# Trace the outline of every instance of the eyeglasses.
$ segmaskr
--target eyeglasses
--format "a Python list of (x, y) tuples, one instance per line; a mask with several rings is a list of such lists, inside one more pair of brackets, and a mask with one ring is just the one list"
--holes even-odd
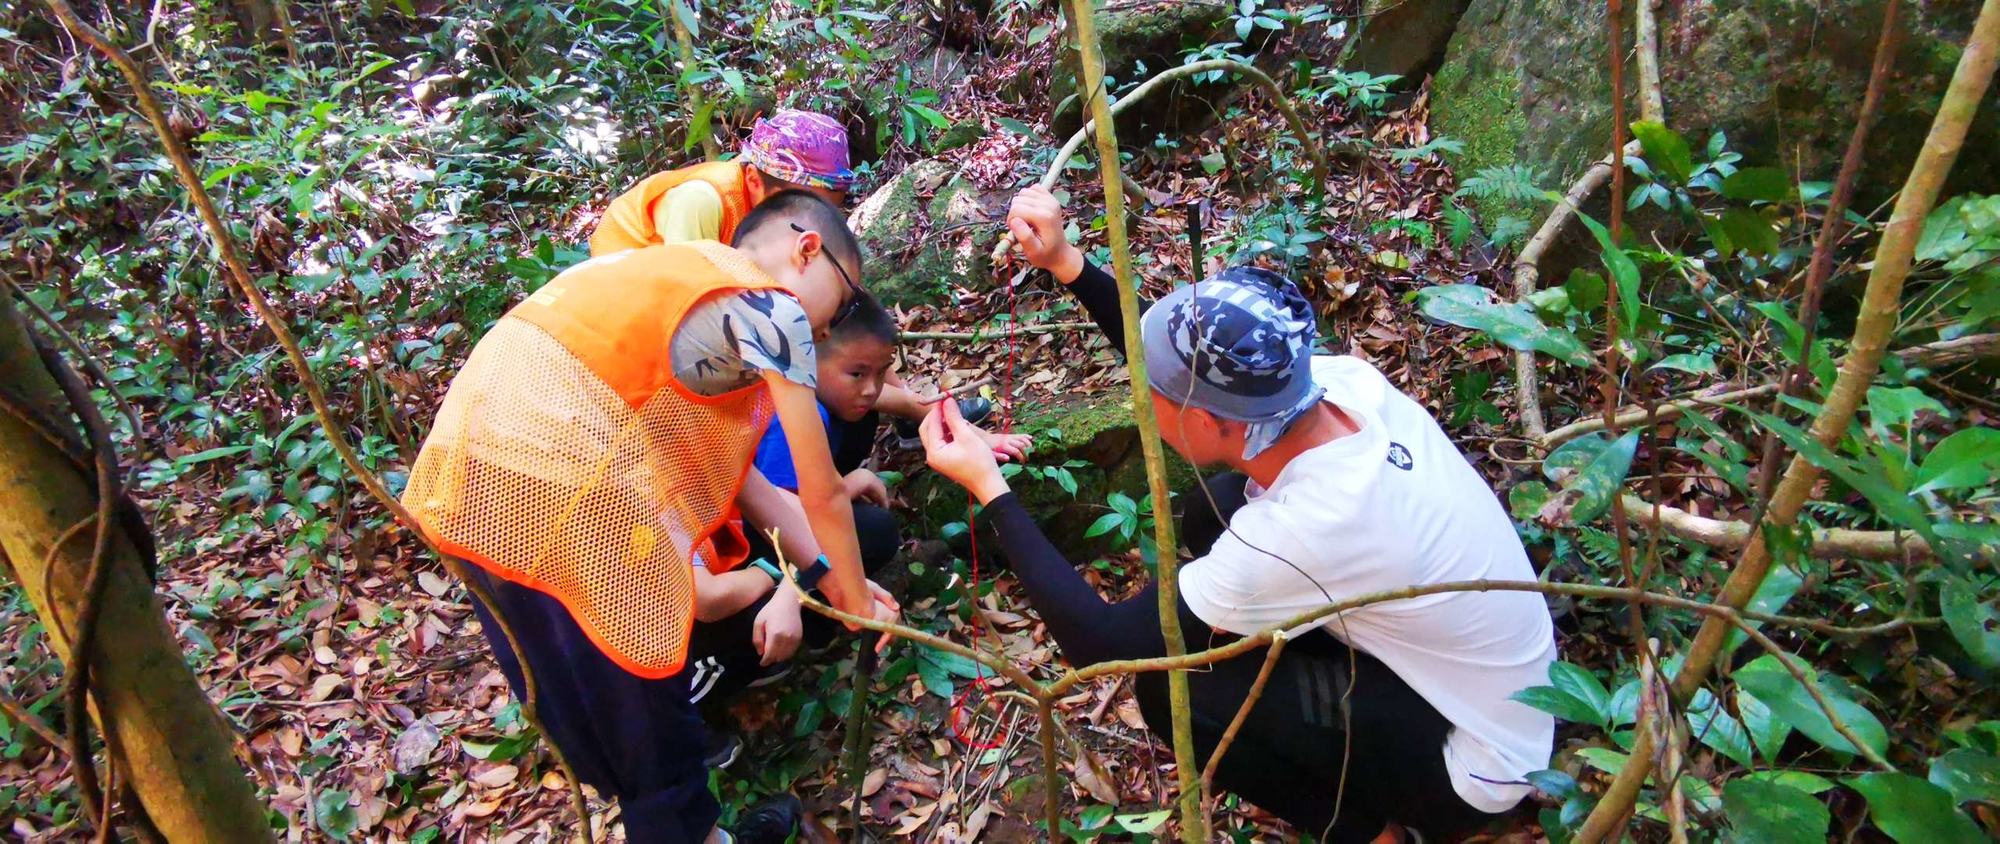
[[(853, 314), (860, 307), (863, 290), (854, 281), (838, 260), (833, 257), (830, 252), (822, 249), (822, 254), (834, 267), (848, 288), (850, 293), (847, 302), (833, 315), (828, 327), (839, 325)], [(804, 233), (809, 231), (794, 221), (790, 226), (795, 232)]]

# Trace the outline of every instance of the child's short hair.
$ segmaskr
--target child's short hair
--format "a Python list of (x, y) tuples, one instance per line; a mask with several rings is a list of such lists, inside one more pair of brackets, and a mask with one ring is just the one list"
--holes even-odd
[(894, 317), (880, 302), (876, 297), (864, 290), (856, 290), (858, 298), (852, 311), (837, 323), (831, 326), (825, 345), (833, 347), (858, 338), (872, 338), (893, 347), (899, 339), (899, 330)]

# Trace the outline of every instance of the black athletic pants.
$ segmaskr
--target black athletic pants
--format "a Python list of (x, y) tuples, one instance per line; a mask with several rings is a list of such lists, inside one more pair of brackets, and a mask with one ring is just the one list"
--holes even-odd
[[(695, 624), (691, 634), (687, 670), (693, 700), (705, 707), (728, 701), (762, 673), (758, 654), (752, 642), (756, 615), (770, 602), (769, 594), (737, 613), (716, 622)], [(868, 503), (853, 503), (854, 523), (864, 570), (871, 575), (892, 560), (900, 546), (900, 528), (898, 518), (890, 510)], [(879, 418), (874, 412), (851, 424), (832, 416), (829, 433), (839, 446), (833, 456), (836, 471), (844, 475), (861, 466), (873, 449)], [(810, 610), (802, 610), (804, 632), (801, 649), (824, 647), (840, 632), (839, 624)], [(775, 561), (777, 556), (764, 532), (747, 523), (744, 530), (750, 546), (749, 559), (763, 558)], [(790, 561), (797, 565), (811, 561)]]
[[(1319, 629), (1289, 642), (1260, 697), (1217, 769), (1216, 785), (1328, 842), (1367, 842), (1392, 821), (1442, 839), (1476, 830), (1494, 818), (1457, 797), (1443, 765), (1443, 744), (1451, 724), (1378, 659), (1352, 649)], [(1013, 494), (992, 501), (985, 513), (997, 531), (1009, 564), (1028, 591), (1031, 601), (1073, 665), (1162, 655), (1165, 647), (1158, 630), (1157, 593), (1152, 586), (1128, 600), (1108, 605), (1055, 550)], [(1260, 649), (1189, 673), (1193, 729), (1198, 758), (1206, 761), (1244, 700), (1266, 658)], [(1182, 540), (1197, 556), (1206, 552), (1223, 532), (1229, 516), (1244, 503), (1244, 476), (1230, 472), (1207, 481), (1221, 517), (1197, 491), (1183, 494)], [(1164, 737), (1170, 730), (1166, 672), (1147, 672), (1135, 679), (1136, 696), (1149, 727)], [(1180, 609), (1188, 649), (1199, 650), (1234, 638), (1209, 628), (1182, 603)]]

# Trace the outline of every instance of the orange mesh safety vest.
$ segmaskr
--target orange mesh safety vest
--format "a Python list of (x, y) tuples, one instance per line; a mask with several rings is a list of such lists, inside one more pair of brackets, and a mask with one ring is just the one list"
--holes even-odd
[(740, 162), (710, 162), (659, 173), (649, 177), (612, 201), (590, 240), (591, 255), (596, 256), (661, 243), (654, 221), (656, 206), (668, 192), (690, 180), (705, 181), (714, 187), (722, 198), (723, 210), (716, 240), (726, 244), (731, 242), (736, 227), (749, 212), (752, 204)]
[(668, 343), (684, 314), (705, 296), (722, 291), (779, 287), (741, 253), (711, 241), (649, 247), (596, 258), (568, 269), (508, 313), (480, 340), (453, 381), (411, 473), (402, 501), (441, 550), (559, 599), (602, 652), (634, 675), (654, 679), (677, 674), (684, 662), (693, 613), (692, 557), (698, 550), (712, 572), (728, 571), (747, 556), (740, 529), (728, 527), (758, 441), (775, 412), (768, 390), (762, 383), (712, 397), (694, 393), (672, 376)]

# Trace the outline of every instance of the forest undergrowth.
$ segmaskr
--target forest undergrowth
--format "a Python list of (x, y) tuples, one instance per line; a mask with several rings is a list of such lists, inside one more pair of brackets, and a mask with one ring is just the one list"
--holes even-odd
[[(2000, 830), (2000, 618), (1994, 581), (2000, 460), (1992, 359), (2000, 354), (2000, 198), (1963, 194), (1926, 209), (1881, 369), (1831, 443), (1812, 431), (1865, 316), (1889, 208), (1840, 208), (1817, 269), (1815, 243), (1841, 189), (1738, 155), (1725, 135), (1686, 139), (1650, 108), (1635, 116), (1620, 213), (1645, 214), (1665, 235), (1646, 243), (1582, 214), (1568, 255), (1519, 285), (1547, 244), (1536, 230), (1565, 186), (1521, 167), (1455, 173), (1443, 158), (1463, 142), (1431, 133), (1425, 84), (1339, 68), (1358, 8), (1244, 0), (1217, 41), (1182, 45), (1184, 61), (1241, 58), (1271, 71), (1333, 165), (1322, 195), (1278, 100), (1213, 79), (1194, 130), (1120, 137), (1143, 201), (1128, 223), (1140, 287), (1153, 294), (1236, 261), (1257, 261), (1298, 279), (1320, 307), (1331, 350), (1363, 357), (1435, 413), (1509, 505), (1544, 583), (1642, 590), (1686, 602), (1710, 602), (1750, 544), (1773, 562), (1742, 610), (1761, 615), (1719, 640), (1719, 674), (1692, 691), (1667, 688), (1711, 613), (1552, 593), (1563, 662), (1522, 699), (1559, 717), (1558, 754), (1503, 839), (1569, 842), (1636, 757), (1632, 830), (1646, 840), (1976, 840)], [(732, 145), (756, 115), (779, 105), (819, 109), (846, 120), (871, 188), (928, 159), (983, 196), (1004, 196), (1049, 171), (1060, 142), (1050, 92), (1065, 27), (1055, 3), (1003, 0), (945, 12), (905, 3), (762, 0), (692, 13), (697, 56), (685, 70), (670, 25), (680, 7), (610, 0), (555, 6), (492, 0), (450, 4), (365, 2), (91, 6), (83, 14), (158, 73), (153, 85), (264, 292), (284, 315), (363, 461), (397, 492), (455, 365), (505, 309), (576, 260), (604, 202), (638, 178)], [(9, 295), (77, 365), (102, 369), (93, 394), (117, 444), (120, 478), (157, 538), (157, 590), (188, 663), (229, 724), (275, 835), (289, 840), (552, 841), (574, 832), (565, 782), (492, 661), (463, 589), (344, 467), (271, 333), (234, 293), (187, 196), (119, 74), (33, 2), (0, 14), (0, 246)], [(815, 840), (854, 840), (843, 727), (857, 693), (869, 712), (861, 817), (873, 835), (928, 840), (1164, 840), (1176, 830), (1174, 752), (1148, 732), (1124, 676), (1085, 681), (1060, 699), (1062, 830), (1039, 831), (1045, 778), (1033, 711), (965, 656), (900, 642), (861, 690), (850, 648), (801, 662), (789, 680), (714, 714), (744, 735), (753, 764), (713, 776), (727, 819), (762, 796), (792, 789), (807, 799)], [(1005, 328), (1079, 321), (1061, 290), (1004, 262), (978, 277), (947, 278), (899, 313), (906, 339), (899, 367), (920, 384), (987, 378), (1007, 426), (1038, 408), (1119, 401), (1130, 389), (1116, 355), (1087, 332), (1060, 328), (1009, 338)], [(93, 833), (65, 743), (64, 668), (18, 574), (0, 592), (0, 803), (18, 840), (76, 840)], [(976, 528), (905, 497), (906, 550), (896, 563), (907, 625), (993, 653), (1043, 683), (1065, 669), (1015, 584), (947, 541)], [(1042, 430), (1041, 457), (1017, 471), (1095, 515), (1076, 557), (1107, 596), (1135, 593), (1152, 568), (1144, 487), (1105, 490), (1073, 442)], [(1057, 180), (1087, 251), (1110, 266), (1096, 165), (1083, 153)], [(1758, 527), (1792, 451), (1824, 472), (1794, 525)], [(1215, 837), (1247, 841), (1300, 834), (1225, 793), (1213, 808)], [(1002, 232), (996, 215), (914, 235), (989, 250)], [(884, 437), (884, 476), (907, 493), (925, 468)], [(618, 809), (593, 799), (594, 841), (611, 836)], [(1486, 199), (1533, 211), (1489, 218), (1473, 209)], [(1159, 67), (1106, 85), (1124, 95)], [(1615, 423), (1591, 423), (1610, 397)]]

